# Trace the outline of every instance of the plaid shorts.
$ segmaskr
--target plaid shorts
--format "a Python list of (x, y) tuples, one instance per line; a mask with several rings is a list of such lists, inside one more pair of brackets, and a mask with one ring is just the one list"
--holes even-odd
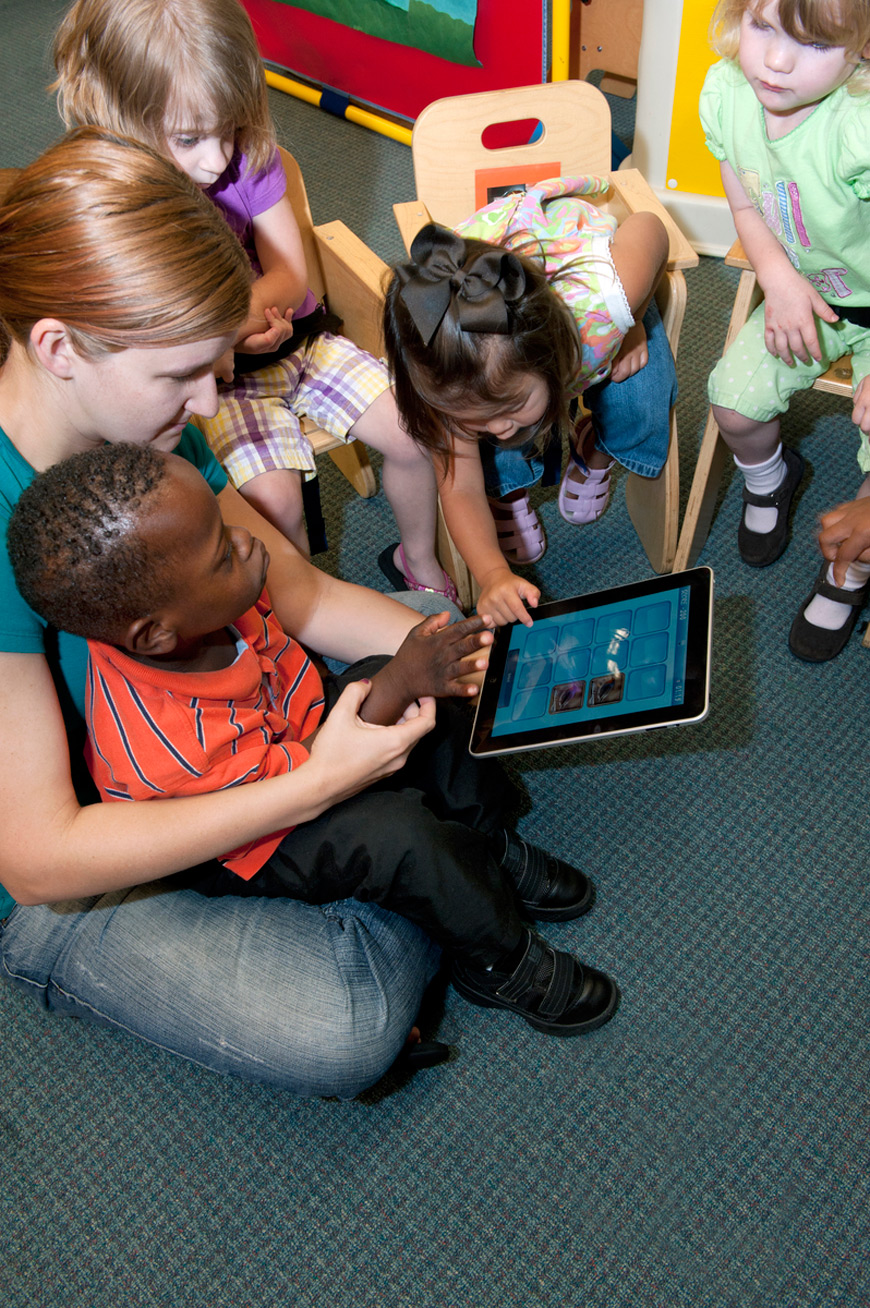
[(349, 431), (379, 395), (390, 387), (386, 366), (343, 337), (325, 333), (310, 340), (302, 349), (277, 362), (219, 386), (220, 408), (215, 418), (197, 420), (214, 454), (225, 469), (233, 486), (239, 488), (261, 473), (281, 469), (297, 469), (309, 478), (315, 475), (315, 459), (310, 443), (302, 431), (300, 420), (304, 417), (340, 440), (347, 441)]

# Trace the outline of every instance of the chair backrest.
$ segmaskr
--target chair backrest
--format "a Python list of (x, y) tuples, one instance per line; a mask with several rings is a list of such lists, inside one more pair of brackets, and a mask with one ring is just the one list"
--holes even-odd
[[(594, 85), (581, 81), (565, 81), (445, 98), (431, 103), (419, 114), (412, 132), (412, 154), (417, 195), (435, 220), (452, 228), (507, 187), (560, 175), (607, 174), (611, 171), (611, 114), (606, 98)], [(522, 144), (499, 145), (504, 138), (524, 140)], [(501, 123), (518, 125), (511, 129), (501, 128)]]
[(307, 266), (309, 285), (317, 298), (322, 299), (325, 290), (323, 273), (306, 190), (300, 167), (294, 157), (287, 150), (279, 146), (279, 152), (287, 181), (287, 194), (299, 227)]

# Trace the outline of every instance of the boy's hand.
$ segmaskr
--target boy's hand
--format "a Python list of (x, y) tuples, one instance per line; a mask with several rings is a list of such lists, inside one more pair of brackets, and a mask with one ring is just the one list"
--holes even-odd
[(540, 589), (525, 579), (511, 572), (508, 567), (490, 573), (482, 579), (480, 595), (477, 602), (477, 611), (500, 626), (518, 620), (528, 627), (533, 624), (526, 606), (536, 608), (540, 597)]
[(870, 562), (870, 495), (840, 505), (821, 516), (818, 538), (822, 554), (828, 561), (834, 563), (834, 577), (836, 586), (843, 586), (848, 565), (855, 560)]
[[(276, 306), (264, 310), (267, 326), (266, 331), (258, 331), (242, 336), (237, 340), (235, 348), (238, 352), (253, 354), (273, 352), (293, 335), (292, 317), (283, 317)], [(242, 329), (243, 333), (249, 331), (251, 325), (249, 321)]]
[(449, 625), (449, 613), (443, 612), (427, 618), (410, 631), (394, 657), (372, 679), (372, 688), (360, 712), (366, 722), (387, 725), (401, 720), (412, 703), (426, 697), (460, 696), (467, 699), (477, 694), (477, 685), (461, 679), (473, 671), (486, 669), (487, 657), (478, 653), (492, 643), (491, 623), (482, 617), (477, 616)]
[(614, 382), (621, 382), (634, 375), (647, 365), (649, 358), (646, 332), (642, 322), (636, 321), (625, 337), (612, 363), (610, 375)]
[(817, 316), (830, 324), (839, 321), (837, 314), (822, 298), (809, 281), (790, 266), (787, 271), (778, 275), (774, 284), (765, 288), (765, 343), (769, 352), (791, 366), (795, 357), (807, 365), (813, 359), (820, 362), (821, 352), (815, 320)]

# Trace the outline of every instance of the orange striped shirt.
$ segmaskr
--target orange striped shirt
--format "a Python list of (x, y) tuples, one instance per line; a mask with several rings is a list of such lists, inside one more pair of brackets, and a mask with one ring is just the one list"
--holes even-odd
[[(104, 801), (142, 800), (217, 791), (290, 771), (306, 761), (309, 751), (300, 743), (317, 727), (325, 701), (320, 676), (301, 646), (285, 634), (272, 614), (265, 590), (259, 601), (234, 624), (240, 638), (236, 660), (226, 669), (206, 672), (170, 671), (140, 663), (120, 648), (90, 641), (86, 697), (88, 737), (86, 760)], [(221, 862), (247, 880), (261, 869), (290, 827), (221, 856)]]

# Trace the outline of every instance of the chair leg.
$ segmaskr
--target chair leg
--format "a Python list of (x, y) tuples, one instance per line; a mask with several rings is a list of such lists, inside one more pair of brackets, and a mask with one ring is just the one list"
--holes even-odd
[(711, 409), (708, 415), (677, 547), (673, 571), (680, 571), (694, 566), (707, 538), (729, 450), (719, 433), (719, 429)]
[[(674, 571), (684, 570), (695, 564), (708, 535), (728, 452), (711, 409), (708, 415), (699, 451), (688, 502), (680, 533), (674, 565)], [(761, 300), (762, 296), (754, 272), (749, 268), (741, 273), (724, 346), (724, 354)]]
[(436, 542), (436, 556), (439, 563), (453, 580), (456, 587), (460, 606), (467, 612), (473, 612), (480, 590), (464, 560), (455, 546), (446, 523), (439, 498), (438, 507)]
[(364, 445), (355, 440), (328, 450), (329, 454), (334, 463), (361, 497), (369, 498), (374, 496), (379, 488)]
[(626, 480), (626, 503), (630, 517), (652, 568), (658, 574), (668, 573), (673, 569), (679, 524), (679, 463), (676, 414), (673, 408), (670, 415), (670, 431), (668, 456), (662, 472), (655, 478), (648, 478), (630, 473)]

